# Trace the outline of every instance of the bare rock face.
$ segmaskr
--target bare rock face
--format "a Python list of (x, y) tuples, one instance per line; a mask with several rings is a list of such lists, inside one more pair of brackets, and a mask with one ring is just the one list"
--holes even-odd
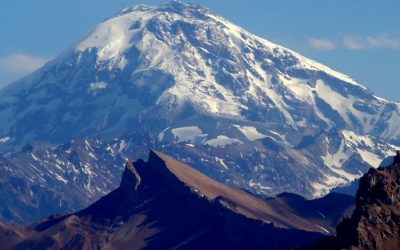
[(346, 219), (337, 226), (337, 237), (317, 245), (314, 249), (378, 249), (385, 250), (400, 249), (400, 162), (398, 154), (393, 164), (385, 168), (371, 169), (361, 178), (356, 200), (356, 208), (350, 218)]
[(400, 163), (398, 162), (387, 168), (381, 169), (371, 169), (361, 180), (359, 190), (357, 194), (357, 206), (352, 217), (351, 216), (350, 222), (353, 226), (352, 230), (347, 230), (342, 226), (349, 222), (346, 222), (338, 226), (338, 235), (350, 233), (353, 237), (351, 244), (366, 249), (400, 249)]

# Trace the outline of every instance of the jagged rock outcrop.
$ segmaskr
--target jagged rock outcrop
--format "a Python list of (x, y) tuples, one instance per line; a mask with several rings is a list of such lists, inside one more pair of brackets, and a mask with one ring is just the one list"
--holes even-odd
[[(140, 160), (126, 164), (120, 187), (85, 209), (69, 215), (57, 215), (13, 233), (14, 237), (11, 249), (166, 249), (282, 249), (301, 244), (310, 244), (329, 235), (330, 225), (335, 219), (337, 214), (316, 200), (310, 202), (299, 196), (284, 194), (275, 199), (263, 200), (243, 190), (231, 187), (213, 180), (188, 166), (156, 151), (152, 151), (147, 162)], [(351, 200), (336, 196), (337, 200), (342, 200), (345, 205), (337, 210), (342, 211), (351, 206)], [(1, 250), (8, 248), (0, 246)]]
[(391, 250), (400, 249), (400, 160), (398, 154), (394, 159), (394, 163), (387, 167), (381, 167), (377, 169), (370, 169), (368, 173), (361, 178), (356, 200), (356, 207), (351, 217), (339, 224), (337, 228), (337, 237), (321, 243), (315, 246), (315, 249), (342, 249)]

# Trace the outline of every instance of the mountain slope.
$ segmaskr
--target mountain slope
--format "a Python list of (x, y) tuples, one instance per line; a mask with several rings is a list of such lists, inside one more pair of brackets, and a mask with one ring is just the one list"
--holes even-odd
[[(183, 117), (192, 116), (187, 112), (192, 109), (207, 115), (220, 116), (254, 122), (269, 122), (267, 129), (280, 122), (287, 126), (286, 130), (302, 130), (316, 126), (331, 126), (350, 129), (358, 133), (366, 133), (386, 139), (397, 140), (399, 135), (392, 122), (399, 119), (399, 105), (375, 97), (365, 88), (350, 78), (302, 56), (294, 52), (255, 36), (206, 9), (173, 1), (169, 4), (154, 7), (142, 5), (127, 9), (96, 27), (94, 31), (80, 43), (32, 75), (2, 91), (2, 121), (2, 134), (18, 142), (24, 139), (18, 137), (30, 131), (34, 137), (59, 142), (66, 136), (70, 137), (93, 132), (119, 129), (132, 119), (140, 115), (144, 118), (152, 112), (160, 114), (165, 126), (174, 121), (180, 112)], [(34, 113), (41, 118), (35, 127), (26, 126)], [(16, 115), (21, 125), (14, 128), (15, 119), (10, 119), (10, 115)], [(67, 130), (58, 137), (53, 136), (62, 127)], [(27, 97), (23, 103), (18, 102), (22, 97)], [(71, 128), (81, 128), (79, 132)], [(54, 112), (62, 110), (66, 113)]]
[(123, 170), (123, 165), (126, 160), (118, 151), (119, 145), (109, 145), (100, 140), (91, 138), (71, 140), (69, 143), (56, 147), (49, 145), (37, 143), (30, 143), (20, 152), (7, 155), (0, 159), (0, 220), (25, 224), (33, 222), (59, 212), (69, 212), (81, 209), (117, 187), (120, 176)]
[(15, 226), (11, 226), (0, 222), (0, 240), (1, 244), (0, 248), (3, 249), (10, 249), (17, 244), (23, 240), (25, 236), (21, 231), (20, 233), (20, 229)]
[[(168, 4), (156, 6), (141, 5), (128, 8), (97, 26), (87, 37), (36, 72), (0, 91), (0, 151), (5, 152), (19, 148), (34, 140), (55, 144), (63, 144), (74, 138), (89, 136), (99, 137), (109, 144), (115, 139), (131, 143), (128, 157), (144, 157), (150, 148), (169, 148), (168, 152), (180, 159), (185, 159), (195, 167), (214, 177), (266, 195), (275, 195), (284, 191), (295, 192), (308, 197), (322, 196), (335, 186), (343, 185), (362, 175), (367, 169), (388, 156), (400, 139), (396, 123), (400, 118), (398, 104), (376, 97), (367, 89), (354, 80), (327, 67), (248, 32), (202, 7), (174, 1)], [(330, 146), (316, 151), (312, 146), (295, 148), (309, 137), (316, 137), (321, 133), (328, 134)], [(335, 146), (337, 141), (348, 142), (354, 139), (358, 142), (345, 151)], [(339, 154), (341, 162), (331, 160)], [(232, 156), (226, 160), (224, 156), (228, 151)], [(132, 133), (141, 137), (132, 138)]]
[[(361, 177), (369, 168), (378, 166), (381, 160), (394, 153), (397, 147), (370, 136), (358, 136), (352, 131), (332, 129), (312, 136), (306, 136), (295, 146), (290, 146), (271, 137), (262, 138), (248, 143), (228, 145), (221, 147), (213, 147), (209, 145), (194, 145), (188, 142), (161, 144), (157, 143), (155, 147), (197, 168), (218, 180), (248, 189), (265, 196), (270, 196), (285, 192), (297, 193), (307, 197), (320, 197), (328, 193), (334, 187), (346, 185), (355, 179)], [(130, 154), (131, 149), (128, 145), (125, 153)], [(126, 139), (127, 144), (137, 144)]]
[[(224, 185), (213, 180), (184, 164), (158, 152), (151, 151), (148, 163), (141, 160), (134, 163), (128, 162), (123, 175), (120, 187), (85, 209), (70, 215), (56, 216), (24, 228), (21, 241), (16, 244), (16, 248), (42, 249), (46, 248), (57, 249), (61, 248), (108, 249), (163, 249), (167, 248), (188, 249), (246, 249), (285, 249), (296, 244), (308, 244), (326, 237), (328, 231), (319, 224), (330, 220), (314, 213), (312, 209), (306, 208), (298, 202), (304, 198), (285, 195), (274, 201), (264, 201), (242, 190)], [(319, 205), (305, 202), (309, 205), (327, 212)], [(353, 202), (342, 202), (348, 204), (336, 211), (341, 212), (346, 206), (350, 207)], [(346, 201), (345, 197), (336, 196), (337, 200)], [(325, 203), (324, 199), (319, 201)]]

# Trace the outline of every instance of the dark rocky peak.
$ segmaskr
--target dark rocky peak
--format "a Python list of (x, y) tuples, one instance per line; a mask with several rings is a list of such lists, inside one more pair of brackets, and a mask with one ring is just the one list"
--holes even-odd
[[(325, 233), (327, 229), (321, 229), (325, 226), (330, 231), (336, 224), (322, 222), (317, 213), (313, 207), (312, 202), (298, 195), (286, 193), (272, 200), (265, 201), (246, 191), (223, 184), (212, 179), (192, 168), (168, 156), (154, 150), (150, 150), (148, 162), (141, 160), (134, 162), (129, 161), (126, 165), (120, 188), (116, 190), (122, 200), (133, 201), (133, 203), (124, 205), (124, 207), (131, 207), (139, 201), (155, 199), (159, 200), (166, 199), (180, 203), (188, 200), (216, 205), (217, 207), (221, 206), (233, 212), (283, 228), (296, 228), (301, 229), (306, 228), (310, 231), (315, 231)], [(342, 204), (344, 208), (339, 209), (340, 213), (352, 203), (347, 201)], [(309, 217), (301, 217), (306, 214), (314, 215)], [(319, 220), (315, 220), (318, 216)]]
[(120, 188), (128, 190), (133, 190), (131, 191), (137, 190), (139, 185), (140, 185), (141, 179), (141, 178), (132, 161), (128, 161), (125, 166), (125, 169), (123, 173), (121, 182), (120, 187)]
[(356, 198), (356, 208), (350, 218), (344, 220), (337, 227), (337, 237), (317, 245), (313, 249), (386, 249), (384, 250), (400, 249), (400, 162), (396, 162), (387, 167), (380, 167), (377, 169), (372, 168), (360, 179), (360, 183)]
[(400, 205), (400, 162), (395, 162), (390, 166), (385, 168), (381, 168), (375, 169), (371, 168), (369, 172), (361, 178), (360, 182), (360, 186), (357, 195), (357, 205), (360, 206), (366, 207), (366, 205)]
[[(172, 203), (197, 203), (216, 208), (229, 211), (282, 228), (294, 228), (323, 233), (328, 232), (315, 224), (322, 223), (326, 228), (330, 228), (329, 224), (319, 221), (314, 221), (315, 217), (303, 218), (301, 212), (296, 210), (301, 202), (308, 202), (301, 196), (287, 194), (287, 198), (279, 197), (277, 201), (279, 205), (279, 209), (274, 202), (266, 201), (240, 189), (223, 184), (212, 179), (185, 164), (159, 152), (152, 150), (149, 154), (148, 161), (139, 160), (135, 162), (127, 161), (120, 187), (85, 210), (82, 214), (92, 214), (96, 218), (103, 218), (114, 219), (122, 215), (127, 216), (144, 204), (145, 201), (154, 200)], [(309, 205), (304, 209), (309, 210)]]
[(170, 170), (168, 165), (163, 158), (165, 156), (155, 151), (151, 150), (149, 156), (148, 161), (144, 161), (140, 159), (135, 162), (129, 161), (126, 163), (124, 172), (122, 176), (121, 184), (119, 189), (127, 196), (132, 196), (132, 195), (150, 198), (159, 197), (167, 195), (172, 196), (185, 193), (191, 193), (190, 184), (182, 181)]
[(338, 237), (345, 237), (352, 236), (347, 243), (365, 249), (400, 249), (400, 163), (396, 162), (390, 166), (385, 168), (372, 169), (365, 175), (361, 179), (359, 189), (357, 193), (356, 208), (351, 218), (338, 226)]

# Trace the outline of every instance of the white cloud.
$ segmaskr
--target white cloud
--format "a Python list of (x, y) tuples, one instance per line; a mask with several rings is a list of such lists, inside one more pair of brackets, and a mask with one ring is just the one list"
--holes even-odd
[(312, 48), (318, 50), (331, 50), (335, 49), (336, 45), (335, 44), (332, 40), (325, 38), (309, 38), (308, 41), (308, 45)]
[(391, 37), (385, 34), (379, 34), (381, 35), (373, 36), (367, 36), (367, 40), (369, 45), (374, 48), (383, 48), (396, 50), (400, 49), (400, 35), (396, 37), (397, 36), (393, 36)]
[(352, 50), (380, 49), (395, 50), (400, 50), (400, 36), (390, 36), (386, 34), (379, 34), (377, 35), (372, 35), (362, 36), (354, 35), (350, 35), (343, 37), (343, 44), (345, 48)]
[(326, 38), (309, 38), (307, 41), (309, 47), (315, 50), (332, 50), (340, 48), (351, 50), (370, 50), (375, 49), (396, 50), (400, 50), (400, 35), (390, 35), (383, 33), (379, 34), (371, 35), (346, 35), (342, 37), (336, 41), (334, 39)]
[(20, 53), (13, 53), (15, 54), (10, 54), (3, 57), (0, 57), (0, 71), (6, 72), (7, 73), (24, 74), (32, 72), (37, 69), (44, 65), (44, 64), (52, 58), (48, 57), (44, 57), (36, 56)]
[(359, 50), (364, 49), (366, 48), (366, 44), (364, 42), (362, 37), (354, 35), (348, 35), (344, 37), (343, 38), (343, 44), (345, 48), (352, 50)]

